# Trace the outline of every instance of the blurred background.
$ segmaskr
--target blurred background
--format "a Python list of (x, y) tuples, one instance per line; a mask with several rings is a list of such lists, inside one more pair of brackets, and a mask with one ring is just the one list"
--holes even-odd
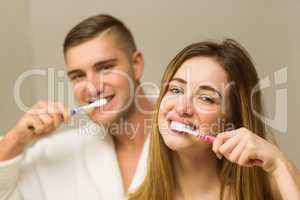
[[(223, 1), (212, 0), (208, 1), (182, 1), (178, 0), (162, 1), (145, 1), (89, 0), (85, 1), (63, 0), (54, 0), (50, 1), (32, 0), (21, 1), (17, 0), (1, 1), (0, 12), (0, 75), (1, 98), (0, 135), (5, 134), (17, 121), (21, 116), (23, 111), (16, 101), (19, 94), (23, 104), (29, 107), (39, 99), (49, 99), (49, 84), (54, 84), (54, 88), (66, 87), (67, 82), (63, 72), (65, 68), (62, 51), (62, 43), (67, 32), (80, 21), (92, 15), (103, 14), (110, 14), (122, 20), (129, 28), (133, 32), (138, 48), (144, 53), (146, 64), (143, 80), (145, 82), (151, 81), (158, 85), (166, 65), (182, 48), (193, 42), (209, 39), (218, 41), (230, 37), (241, 43), (251, 54), (261, 78), (265, 84), (263, 91), (267, 112), (266, 119), (282, 150), (289, 155), (290, 159), (300, 168), (300, 150), (299, 146), (300, 136), (298, 132), (298, 119), (300, 104), (299, 80), (297, 75), (300, 74), (300, 0), (235, 1), (231, 0)], [(56, 100), (63, 96), (68, 96), (61, 101), (72, 99), (72, 91), (65, 90), (61, 93), (54, 90)], [(27, 72), (32, 71), (46, 75), (32, 75), (22, 79)], [(52, 73), (56, 76), (54, 82), (48, 82), (47, 75)], [(20, 84), (20, 94), (13, 91)]]

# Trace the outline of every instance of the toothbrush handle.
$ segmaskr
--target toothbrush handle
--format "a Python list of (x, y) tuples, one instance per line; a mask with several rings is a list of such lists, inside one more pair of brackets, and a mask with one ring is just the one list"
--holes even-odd
[(70, 112), (71, 116), (72, 116), (81, 111), (81, 109), (79, 108), (74, 107), (76, 108), (72, 108)]
[(204, 134), (199, 134), (198, 138), (208, 142), (209, 144), (213, 144), (213, 143), (215, 139), (215, 137), (210, 135)]
[(215, 139), (215, 137), (214, 136), (206, 135), (205, 134), (205, 139), (208, 143), (213, 144), (213, 143)]

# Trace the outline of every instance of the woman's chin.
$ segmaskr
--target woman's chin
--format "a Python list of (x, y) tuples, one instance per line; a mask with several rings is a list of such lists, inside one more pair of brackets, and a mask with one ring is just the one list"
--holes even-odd
[(189, 137), (184, 135), (172, 134), (166, 134), (168, 135), (163, 135), (163, 137), (164, 141), (168, 148), (169, 148), (174, 151), (179, 151), (190, 147), (196, 142)]

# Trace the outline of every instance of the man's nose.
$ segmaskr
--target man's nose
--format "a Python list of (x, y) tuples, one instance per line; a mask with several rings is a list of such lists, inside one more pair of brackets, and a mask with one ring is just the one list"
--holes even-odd
[(193, 101), (192, 97), (191, 97), (187, 95), (183, 96), (178, 100), (178, 101), (175, 109), (177, 113), (181, 116), (192, 116), (194, 111), (193, 106)]
[(98, 74), (94, 72), (89, 72), (91, 73), (87, 73), (87, 90), (95, 96), (95, 95), (100, 92), (98, 91), (103, 91), (103, 81), (102, 77)]

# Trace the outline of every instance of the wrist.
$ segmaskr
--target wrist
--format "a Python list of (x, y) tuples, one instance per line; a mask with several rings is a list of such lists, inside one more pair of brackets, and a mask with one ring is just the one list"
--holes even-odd
[(0, 154), (0, 161), (9, 160), (15, 157), (23, 152), (26, 146), (26, 142), (20, 137), (19, 136), (14, 130), (10, 130), (0, 142), (1, 143)]
[(283, 173), (289, 170), (288, 169), (289, 162), (285, 155), (281, 152), (280, 151), (280, 155), (276, 158), (274, 166), (274, 168), (271, 173), (271, 175), (273, 178), (277, 178), (282, 175), (286, 173)]

